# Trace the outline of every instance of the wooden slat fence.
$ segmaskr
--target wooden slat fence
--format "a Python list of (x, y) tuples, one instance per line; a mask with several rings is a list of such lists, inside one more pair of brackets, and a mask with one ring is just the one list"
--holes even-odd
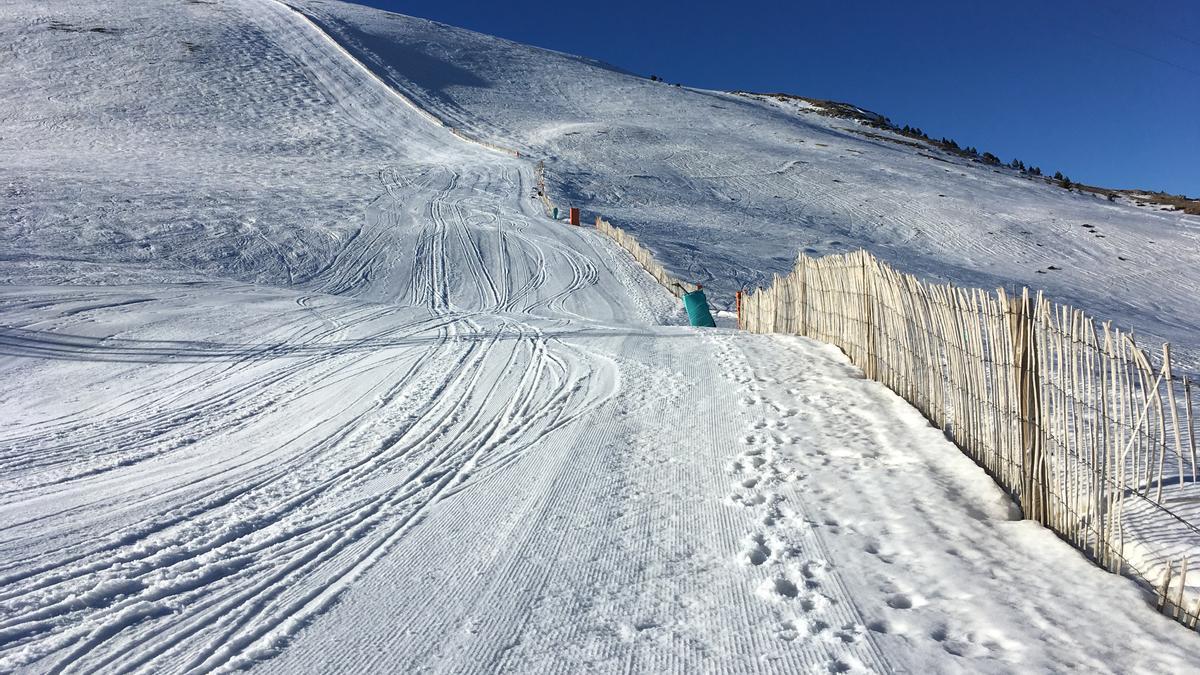
[(488, 149), (517, 158), (521, 157), (520, 152), (514, 149), (484, 140), (471, 135), (455, 127), (446, 125), (450, 132), (461, 139)]
[(1159, 609), (1194, 629), (1200, 616), (1200, 586), (1189, 584), (1187, 552), (1200, 546), (1200, 495), (1191, 382), (1172, 373), (1170, 347), (1145, 351), (1130, 334), (1025, 289), (1018, 295), (929, 283), (898, 271), (864, 251), (815, 259), (802, 255), (793, 271), (742, 299), (739, 321), (745, 330), (803, 335), (838, 346), (869, 377), (884, 384), (915, 406), (1012, 495), (1025, 517), (1044, 524), (1108, 570), (1138, 578), (1155, 591)]
[(597, 231), (612, 239), (620, 246), (632, 254), (647, 272), (677, 297), (700, 288), (698, 285), (680, 280), (667, 273), (665, 269), (654, 257), (650, 252), (641, 245), (633, 235), (597, 215), (595, 225)]

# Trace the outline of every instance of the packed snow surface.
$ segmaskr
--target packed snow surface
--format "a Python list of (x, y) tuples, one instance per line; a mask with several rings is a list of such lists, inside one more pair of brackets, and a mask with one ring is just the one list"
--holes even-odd
[[(807, 187), (831, 174), (832, 157), (863, 143), (885, 159), (845, 163), (862, 199), (912, 207), (871, 235), (896, 251), (942, 248), (984, 259), (988, 240), (963, 230), (964, 211), (922, 212), (917, 161), (769, 103), (654, 85), (605, 67), (405, 17), (321, 2), (298, 9), (270, 0), (90, 4), (11, 2), (0, 7), (0, 672), (913, 671), (914, 673), (1076, 669), (1115, 672), (1182, 672), (1194, 666), (1195, 635), (1146, 607), (1143, 590), (1103, 572), (1036, 524), (1018, 520), (1011, 502), (968, 458), (881, 385), (863, 379), (834, 348), (802, 339), (683, 327), (675, 300), (619, 249), (589, 230), (545, 219), (534, 191), (533, 163), (464, 141), (411, 104), (496, 143), (547, 154), (557, 188), (588, 201), (612, 205), (679, 270), (728, 290), (746, 276), (785, 267), (797, 246), (864, 239), (873, 220), (833, 218), (854, 190), (826, 187), (820, 194)], [(951, 202), (996, 216), (1000, 203), (1044, 219), (1110, 208), (972, 168)], [(1129, 232), (1149, 232), (1171, 247), (1127, 279), (1131, 289), (1152, 283), (1151, 269), (1187, 275), (1186, 221), (1172, 215), (1130, 213)], [(777, 164), (785, 133), (813, 137)], [(1079, 236), (1066, 221), (1044, 229), (1068, 243)], [(1012, 255), (981, 271), (990, 275), (1016, 268)], [(943, 228), (908, 232), (903, 217)], [(914, 265), (933, 265), (936, 250), (913, 256)], [(1005, 233), (1020, 227), (1015, 217), (995, 218)], [(1060, 216), (1039, 200), (1062, 200)]]

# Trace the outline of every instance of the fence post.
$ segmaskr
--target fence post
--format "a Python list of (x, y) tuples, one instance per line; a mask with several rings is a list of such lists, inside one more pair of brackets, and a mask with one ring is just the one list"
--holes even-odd
[(862, 367), (867, 378), (875, 380), (877, 373), (875, 358), (872, 295), (870, 287), (871, 276), (868, 271), (870, 255), (864, 250), (860, 250), (859, 254), (862, 262), (862, 280), (863, 302), (862, 306), (864, 331), (863, 344), (863, 362)]
[(779, 333), (785, 332), (784, 314), (781, 310), (781, 305), (780, 300), (783, 295), (782, 286), (782, 276), (775, 274), (773, 280), (773, 284), (770, 292), (770, 296), (772, 307), (772, 332)]
[(735, 293), (735, 302), (737, 321), (737, 326), (740, 331), (743, 328), (742, 323), (742, 300), (743, 294), (741, 290), (737, 290)]
[(1024, 518), (1045, 522), (1048, 491), (1045, 461), (1042, 452), (1042, 435), (1040, 413), (1037, 397), (1039, 389), (1038, 364), (1033, 333), (1035, 322), (1027, 287), (1020, 298), (1009, 297), (1009, 314), (1013, 356), (1013, 371), (1021, 435), (1021, 472), (1020, 505)]
[(808, 336), (809, 332), (809, 257), (804, 255), (804, 253), (800, 253), (800, 299), (799, 303), (800, 311), (800, 335)]

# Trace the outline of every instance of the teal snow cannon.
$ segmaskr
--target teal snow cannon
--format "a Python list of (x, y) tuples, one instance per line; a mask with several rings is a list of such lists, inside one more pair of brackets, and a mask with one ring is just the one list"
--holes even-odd
[(698, 284), (696, 291), (686, 292), (681, 296), (690, 321), (690, 325), (697, 327), (715, 327), (715, 322), (710, 312), (706, 297)]

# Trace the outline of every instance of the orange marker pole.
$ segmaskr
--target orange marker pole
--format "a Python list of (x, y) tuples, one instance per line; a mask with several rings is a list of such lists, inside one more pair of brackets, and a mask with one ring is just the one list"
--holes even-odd
[(742, 290), (735, 291), (735, 301), (738, 329), (740, 330), (742, 326), (741, 313), (742, 315)]
[(570, 207), (569, 214), (570, 220), (570, 224), (576, 226), (580, 226), (580, 209), (577, 207)]

